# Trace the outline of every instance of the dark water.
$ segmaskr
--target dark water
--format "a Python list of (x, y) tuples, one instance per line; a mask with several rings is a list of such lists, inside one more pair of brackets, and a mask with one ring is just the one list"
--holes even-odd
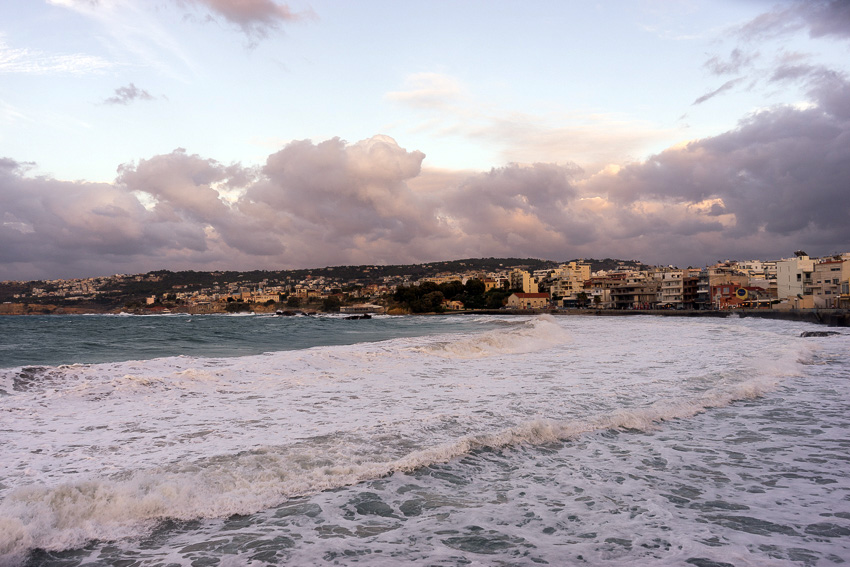
[(343, 345), (442, 332), (449, 324), (455, 328), (464, 328), (463, 317), (450, 322), (443, 318), (419, 318), (378, 316), (371, 320), (347, 320), (337, 316), (298, 316), (292, 317), (263, 315), (139, 316), (32, 316), (0, 317), (0, 368), (34, 365), (50, 365), (141, 360), (170, 356), (232, 357), (287, 350), (296, 350), (319, 346)]

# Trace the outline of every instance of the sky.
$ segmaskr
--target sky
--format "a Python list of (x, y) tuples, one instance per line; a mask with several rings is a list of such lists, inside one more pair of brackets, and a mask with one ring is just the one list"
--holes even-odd
[(666, 0), (551, 1), (245, 0), (4, 0), (0, 5), (0, 280), (72, 278), (159, 270), (282, 269), (369, 264), (405, 264), (478, 257), (615, 258), (696, 268), (727, 259), (780, 259), (801, 248), (816, 257), (850, 250), (850, 1)]

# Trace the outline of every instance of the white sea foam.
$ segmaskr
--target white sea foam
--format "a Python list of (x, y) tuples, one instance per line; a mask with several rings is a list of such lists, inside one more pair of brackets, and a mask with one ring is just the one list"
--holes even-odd
[(499, 329), (461, 338), (455, 337), (427, 346), (424, 350), (432, 355), (450, 358), (472, 359), (507, 354), (521, 354), (539, 351), (566, 343), (571, 340), (569, 332), (559, 325), (552, 315), (543, 315), (519, 324), (511, 324), (509, 330)]
[[(1, 399), (10, 426), (3, 432), (4, 452), (0, 466), (0, 557), (18, 557), (30, 548), (68, 549), (93, 539), (119, 539), (147, 531), (161, 519), (213, 518), (259, 511), (294, 497), (451, 460), (478, 449), (543, 444), (605, 429), (645, 430), (770, 391), (798, 369), (814, 347), (793, 337), (749, 328), (746, 320), (694, 324), (686, 321), (621, 321), (616, 328), (610, 320), (541, 317), (521, 320), (473, 336), (417, 338), (226, 359), (172, 358), (37, 370), (28, 390), (13, 390)], [(695, 347), (717, 340), (711, 351)]]

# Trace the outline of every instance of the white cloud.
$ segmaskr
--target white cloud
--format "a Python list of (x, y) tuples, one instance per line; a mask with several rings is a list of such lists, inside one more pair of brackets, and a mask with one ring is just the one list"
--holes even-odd
[(0, 39), (0, 73), (14, 73), (46, 75), (51, 74), (61, 74), (82, 75), (103, 73), (114, 65), (102, 57), (83, 54), (53, 54), (31, 49), (10, 47), (6, 42)]

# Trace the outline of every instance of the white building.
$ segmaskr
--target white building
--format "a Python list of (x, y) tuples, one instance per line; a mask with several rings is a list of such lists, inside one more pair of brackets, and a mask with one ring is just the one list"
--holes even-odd
[(815, 260), (810, 258), (805, 253), (800, 251), (795, 253), (795, 258), (783, 259), (776, 262), (777, 270), (777, 295), (779, 299), (794, 298), (806, 296), (812, 294), (811, 286), (812, 282), (812, 275), (814, 271)]

